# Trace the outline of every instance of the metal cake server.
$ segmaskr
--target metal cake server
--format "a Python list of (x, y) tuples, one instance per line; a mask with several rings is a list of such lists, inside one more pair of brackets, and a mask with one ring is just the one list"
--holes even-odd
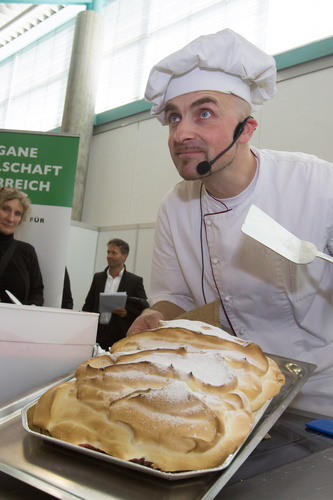
[(313, 243), (301, 240), (292, 234), (264, 212), (254, 205), (251, 205), (241, 229), (244, 234), (246, 234), (287, 259), (297, 264), (308, 264), (318, 257), (333, 263), (333, 257), (319, 251)]

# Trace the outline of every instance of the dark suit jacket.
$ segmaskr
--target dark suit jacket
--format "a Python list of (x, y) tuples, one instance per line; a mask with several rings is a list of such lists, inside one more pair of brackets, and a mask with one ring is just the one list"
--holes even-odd
[[(128, 329), (136, 318), (141, 314), (142, 310), (148, 307), (147, 298), (143, 283), (143, 278), (127, 271), (125, 267), (117, 292), (127, 292), (127, 301), (125, 307), (128, 314), (123, 318), (113, 313), (109, 324), (98, 324), (97, 341), (102, 348), (107, 350), (113, 343), (125, 337)], [(104, 291), (107, 278), (107, 268), (102, 272), (95, 273), (91, 286), (82, 309), (85, 311), (99, 313), (99, 294)]]

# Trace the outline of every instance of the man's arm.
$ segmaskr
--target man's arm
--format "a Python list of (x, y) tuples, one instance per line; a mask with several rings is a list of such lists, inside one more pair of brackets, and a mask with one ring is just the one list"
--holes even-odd
[(136, 279), (135, 287), (134, 291), (133, 296), (136, 297), (146, 300), (147, 298), (143, 282), (143, 278), (137, 276)]
[(185, 312), (184, 310), (175, 304), (167, 301), (162, 301), (157, 303), (150, 308), (144, 310), (140, 316), (135, 320), (127, 332), (127, 336), (146, 330), (156, 328), (158, 327), (159, 321), (164, 320), (168, 321), (174, 319)]

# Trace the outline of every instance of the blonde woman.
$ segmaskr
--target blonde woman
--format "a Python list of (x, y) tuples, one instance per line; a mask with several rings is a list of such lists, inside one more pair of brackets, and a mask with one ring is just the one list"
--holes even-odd
[(41, 273), (36, 252), (33, 246), (26, 242), (15, 240), (14, 235), (15, 230), (30, 207), (30, 201), (26, 195), (17, 189), (11, 188), (2, 188), (0, 191), (0, 298), (1, 302), (11, 302), (5, 290), (12, 292), (23, 304), (30, 305), (43, 305), (43, 291), (44, 287)]

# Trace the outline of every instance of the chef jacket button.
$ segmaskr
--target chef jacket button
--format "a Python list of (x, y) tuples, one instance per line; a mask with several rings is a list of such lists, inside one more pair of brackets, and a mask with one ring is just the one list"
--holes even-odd
[(240, 335), (244, 335), (246, 333), (246, 329), (245, 328), (241, 328), (240, 332), (239, 333)]
[(210, 226), (212, 223), (209, 219), (207, 220), (206, 221), (206, 225)]
[(219, 263), (219, 260), (217, 258), (213, 258), (211, 262), (212, 262), (213, 265), (215, 265)]
[(225, 301), (228, 302), (229, 302), (231, 298), (228, 294), (226, 297), (225, 295)]

